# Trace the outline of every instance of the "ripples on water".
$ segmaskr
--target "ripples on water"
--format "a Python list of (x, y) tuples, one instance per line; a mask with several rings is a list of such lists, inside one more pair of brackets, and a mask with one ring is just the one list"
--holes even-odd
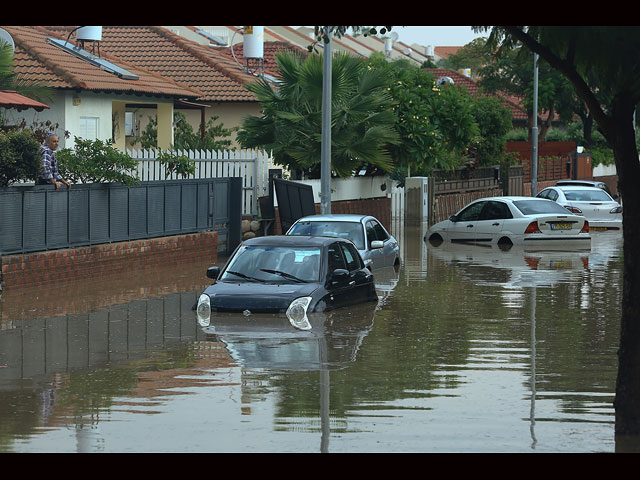
[(94, 285), (74, 285), (51, 297), (47, 292), (5, 293), (1, 300), (0, 361), (0, 450), (21, 452), (72, 451), (131, 452), (373, 452), (614, 452), (613, 411), (622, 278), (621, 235), (595, 234), (591, 251), (578, 253), (508, 251), (469, 246), (435, 247), (423, 242), (419, 231), (397, 230), (403, 249), (403, 267), (398, 271), (375, 272), (381, 302), (314, 316), (312, 332), (298, 332), (280, 318), (220, 318), (213, 333), (197, 326), (191, 307), (206, 282), (203, 265), (188, 266), (178, 274), (170, 271), (147, 272)]

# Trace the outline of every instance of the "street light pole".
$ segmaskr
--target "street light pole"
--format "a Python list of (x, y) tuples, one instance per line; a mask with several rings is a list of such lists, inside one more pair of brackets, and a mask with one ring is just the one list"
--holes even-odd
[(331, 214), (331, 99), (332, 93), (331, 89), (332, 71), (332, 33), (328, 27), (325, 27), (325, 33), (328, 39), (328, 43), (324, 43), (323, 60), (323, 80), (322, 103), (322, 126), (321, 149), (321, 214)]
[(531, 195), (536, 197), (537, 191), (537, 178), (538, 156), (538, 131), (537, 122), (538, 100), (538, 54), (534, 52), (534, 63), (533, 108), (532, 144), (532, 162), (531, 185)]

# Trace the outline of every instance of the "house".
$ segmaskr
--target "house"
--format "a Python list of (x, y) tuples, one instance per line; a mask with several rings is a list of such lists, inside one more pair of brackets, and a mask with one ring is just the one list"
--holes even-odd
[[(166, 148), (173, 142), (172, 118), (175, 105), (181, 102), (191, 102), (203, 95), (201, 91), (156, 74), (144, 68), (102, 52), (98, 55), (89, 55), (86, 50), (74, 49), (74, 43), (41, 26), (1, 26), (11, 36), (15, 44), (14, 59), (15, 70), (21, 80), (32, 81), (52, 87), (54, 93), (52, 100), (45, 102), (52, 108), (36, 114), (27, 110), (22, 112), (8, 112), (7, 117), (9, 122), (17, 123), (24, 118), (28, 123), (49, 121), (59, 125), (60, 148), (74, 146), (74, 136), (90, 139), (113, 140), (117, 147), (125, 149), (125, 113), (131, 104), (142, 104), (157, 112), (159, 126), (158, 141), (159, 147)], [(65, 140), (64, 131), (70, 132), (70, 137)]]

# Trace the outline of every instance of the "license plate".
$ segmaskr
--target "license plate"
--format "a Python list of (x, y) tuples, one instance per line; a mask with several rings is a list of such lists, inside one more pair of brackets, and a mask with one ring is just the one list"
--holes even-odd
[(554, 230), (565, 230), (573, 228), (571, 223), (551, 223), (551, 229)]

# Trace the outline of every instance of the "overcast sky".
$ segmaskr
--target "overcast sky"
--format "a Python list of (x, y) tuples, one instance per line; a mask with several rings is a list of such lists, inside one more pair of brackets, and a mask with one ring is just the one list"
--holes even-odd
[(463, 46), (470, 42), (474, 39), (483, 36), (488, 36), (488, 32), (481, 34), (476, 34), (472, 31), (470, 26), (393, 26), (392, 32), (397, 32), (399, 36), (399, 40), (409, 45), (415, 43), (426, 46), (428, 45), (437, 46)]

